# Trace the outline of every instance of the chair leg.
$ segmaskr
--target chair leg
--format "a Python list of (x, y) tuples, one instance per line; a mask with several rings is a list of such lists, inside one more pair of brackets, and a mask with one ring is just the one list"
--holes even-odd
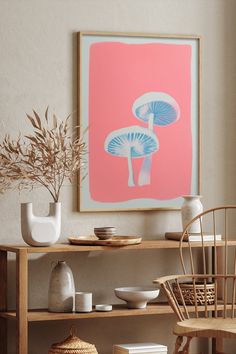
[[(190, 342), (192, 338), (193, 337), (187, 337), (186, 343), (185, 344), (182, 350), (179, 351), (179, 350), (181, 346), (183, 341), (183, 337), (182, 336), (178, 336), (176, 340), (174, 354), (189, 354), (189, 350)], [(217, 354), (222, 354), (220, 353), (219, 353)]]
[(192, 338), (193, 337), (187, 337), (187, 340), (183, 348), (182, 352), (179, 353), (185, 354), (189, 354), (189, 350), (190, 342)]
[(216, 354), (225, 354), (223, 351), (223, 338), (216, 338)]
[(178, 354), (179, 352), (179, 350), (181, 346), (183, 341), (183, 337), (182, 336), (178, 336), (176, 339), (174, 353), (172, 354)]

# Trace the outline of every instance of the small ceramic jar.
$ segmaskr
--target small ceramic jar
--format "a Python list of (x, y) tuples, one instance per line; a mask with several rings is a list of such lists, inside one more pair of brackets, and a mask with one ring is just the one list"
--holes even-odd
[[(183, 229), (184, 230), (185, 228), (189, 223), (192, 219), (203, 212), (203, 206), (200, 200), (201, 196), (199, 195), (186, 195), (188, 196), (183, 196), (184, 200), (184, 202), (181, 208), (182, 223)], [(197, 220), (191, 226), (188, 230), (189, 233), (201, 233), (201, 227), (200, 222), (201, 221)]]

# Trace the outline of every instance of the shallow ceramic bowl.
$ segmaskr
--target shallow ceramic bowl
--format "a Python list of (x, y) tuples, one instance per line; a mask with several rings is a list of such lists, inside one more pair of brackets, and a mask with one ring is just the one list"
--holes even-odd
[(127, 302), (128, 309), (129, 308), (140, 308), (138, 309), (146, 308), (147, 302), (156, 298), (159, 294), (160, 290), (155, 288), (149, 287), (125, 287), (121, 288), (117, 288), (114, 290), (117, 297)]

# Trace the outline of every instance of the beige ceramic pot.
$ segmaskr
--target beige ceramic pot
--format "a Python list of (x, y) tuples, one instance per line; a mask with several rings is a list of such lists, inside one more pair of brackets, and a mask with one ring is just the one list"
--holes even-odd
[(48, 297), (48, 310), (52, 312), (72, 312), (74, 307), (74, 299), (75, 289), (73, 276), (72, 272), (70, 268), (65, 261), (58, 261), (56, 265), (53, 269), (51, 273), (49, 284)]

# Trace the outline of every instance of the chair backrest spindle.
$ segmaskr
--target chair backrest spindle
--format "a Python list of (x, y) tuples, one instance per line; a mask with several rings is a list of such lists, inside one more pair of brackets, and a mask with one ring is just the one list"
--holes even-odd
[[(236, 288), (235, 290), (236, 282), (236, 278), (233, 278), (232, 291), (232, 299), (231, 304), (232, 302), (231, 311), (231, 317), (234, 318), (235, 314), (234, 315), (235, 309), (235, 296)], [(234, 258), (234, 274), (236, 277), (236, 251), (235, 249)]]

